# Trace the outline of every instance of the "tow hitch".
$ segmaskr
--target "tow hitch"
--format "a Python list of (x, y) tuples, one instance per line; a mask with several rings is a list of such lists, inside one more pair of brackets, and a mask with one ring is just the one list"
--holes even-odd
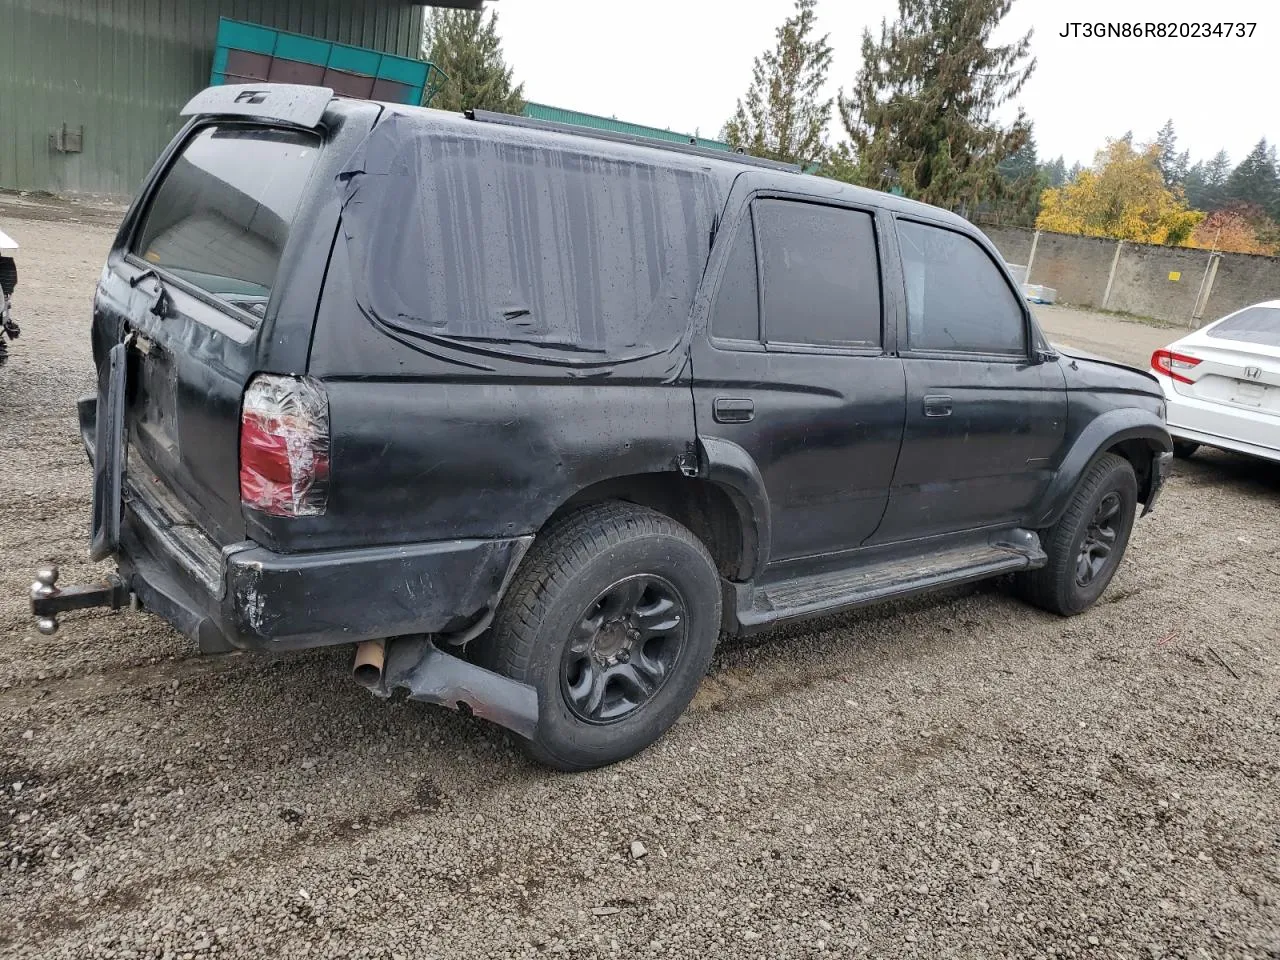
[(35, 581), (30, 588), (30, 601), (32, 614), (37, 618), (37, 630), (44, 635), (54, 635), (59, 628), (58, 615), (65, 612), (96, 607), (107, 607), (116, 610), (133, 604), (133, 596), (125, 583), (116, 575), (110, 575), (105, 583), (60, 589), (56, 586), (59, 574), (57, 566), (52, 565), (38, 570)]

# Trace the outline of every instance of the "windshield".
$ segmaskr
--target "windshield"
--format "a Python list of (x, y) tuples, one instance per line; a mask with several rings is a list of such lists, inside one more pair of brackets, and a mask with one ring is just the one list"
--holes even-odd
[(134, 247), (135, 254), (187, 282), (257, 316), (263, 316), (276, 276), (279, 260), (318, 151), (319, 138), (307, 132), (235, 124), (204, 127), (190, 139), (164, 179), (149, 208)]
[(1280, 347), (1280, 308), (1255, 306), (1246, 309), (1222, 321), (1207, 331), (1205, 335), (1214, 338), (1253, 343), (1274, 347)]

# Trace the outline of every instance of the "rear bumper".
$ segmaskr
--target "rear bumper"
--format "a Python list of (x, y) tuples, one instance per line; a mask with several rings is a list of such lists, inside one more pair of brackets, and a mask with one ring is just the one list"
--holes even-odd
[[(135, 462), (125, 478), (120, 543), (114, 554), (122, 581), (146, 608), (163, 617), (206, 652), (291, 650), (416, 634), (446, 634), (462, 632), (484, 622), (492, 613), (533, 537), (458, 540), (288, 554), (276, 553), (250, 540), (220, 549), (149, 482), (144, 464)], [(96, 397), (80, 401), (81, 434), (92, 462)]]
[(207, 653), (238, 649), (262, 651), (299, 649), (413, 634), (441, 634), (461, 631), (490, 615), (532, 538), (469, 540), (279, 555), (249, 541), (223, 550), (215, 579), (205, 579), (188, 558), (189, 544), (174, 530), (165, 528), (165, 518), (148, 514), (149, 505), (129, 499), (117, 559), (121, 577), (146, 608), (162, 616)]
[(1272, 413), (1189, 397), (1176, 392), (1166, 378), (1161, 378), (1167, 401), (1168, 429), (1173, 437), (1272, 460), (1280, 460), (1280, 417)]

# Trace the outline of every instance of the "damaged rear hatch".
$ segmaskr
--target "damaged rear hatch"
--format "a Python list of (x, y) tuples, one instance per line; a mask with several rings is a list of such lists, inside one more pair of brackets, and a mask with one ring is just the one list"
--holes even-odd
[(82, 409), (82, 430), (95, 453), (93, 556), (106, 557), (120, 544), (121, 498), (147, 517), (158, 518), (172, 540), (183, 545), (211, 587), (216, 579), (219, 547), (246, 539), (237, 465), (242, 396), (254, 373), (274, 367), (284, 373), (304, 372), (311, 317), (302, 309), (292, 325), (282, 315), (277, 283), (296, 220), (315, 171), (323, 141), (320, 132), (231, 117), (194, 124), (126, 219), (102, 277), (95, 302), (94, 350), (100, 377), (97, 403)]

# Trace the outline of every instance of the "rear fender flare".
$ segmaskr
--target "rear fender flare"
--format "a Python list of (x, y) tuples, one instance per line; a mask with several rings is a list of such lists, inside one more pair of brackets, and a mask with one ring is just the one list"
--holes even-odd
[(739, 577), (743, 581), (755, 580), (768, 561), (771, 547), (771, 516), (769, 498), (758, 466), (746, 450), (733, 442), (718, 438), (704, 437), (700, 439), (699, 476), (719, 486), (731, 499), (743, 525), (742, 533), (743, 553)]
[(1172, 440), (1164, 422), (1153, 413), (1139, 408), (1127, 408), (1108, 411), (1095, 418), (1078, 436), (1061, 462), (1053, 480), (1041, 500), (1042, 511), (1030, 519), (1029, 526), (1040, 530), (1055, 523), (1066, 510), (1071, 496), (1080, 480), (1093, 463), (1116, 444), (1133, 440), (1145, 441), (1153, 456), (1172, 451)]

